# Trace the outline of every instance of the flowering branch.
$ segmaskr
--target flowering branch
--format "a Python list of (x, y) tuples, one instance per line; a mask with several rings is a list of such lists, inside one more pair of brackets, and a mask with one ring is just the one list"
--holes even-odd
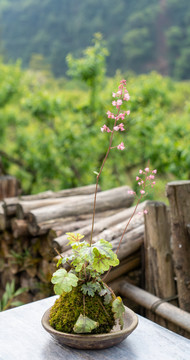
[[(108, 118), (114, 119), (114, 123), (112, 131), (105, 123), (101, 129), (102, 132), (106, 132), (111, 133), (108, 149), (104, 158), (99, 172), (96, 179), (96, 185), (94, 198), (94, 202), (92, 222), (92, 226), (90, 242), (90, 247), (92, 244), (92, 239), (94, 227), (95, 214), (96, 204), (97, 191), (99, 179), (109, 154), (110, 150), (116, 148), (119, 150), (124, 150), (125, 148), (123, 141), (118, 145), (112, 147), (112, 143), (113, 139), (114, 131), (125, 131), (123, 122), (117, 125), (117, 121), (120, 119), (124, 120), (126, 114), (129, 115), (131, 111), (125, 111), (121, 113), (120, 108), (123, 102), (123, 100), (128, 101), (130, 97), (126, 88), (126, 80), (122, 80), (120, 83), (119, 88), (117, 93), (112, 93), (113, 98), (118, 97), (120, 99), (112, 101), (112, 105), (116, 107), (118, 110), (116, 115), (109, 111), (107, 112)], [(116, 255), (118, 252), (121, 244), (128, 227), (131, 221), (137, 210), (139, 204), (142, 199), (146, 194), (146, 187), (149, 186), (153, 187), (155, 184), (154, 178), (157, 171), (156, 169), (151, 172), (148, 166), (143, 170), (139, 170), (139, 176), (136, 177), (136, 181), (138, 181), (138, 185), (141, 187), (140, 194), (133, 212), (127, 223), (123, 232), (116, 251)], [(134, 191), (130, 190), (128, 192), (133, 195), (137, 195)], [(106, 277), (111, 269), (111, 266), (108, 272), (103, 279)], [(144, 214), (147, 214), (147, 210), (144, 210)]]
[[(124, 131), (123, 123), (119, 124), (121, 125), (116, 126), (118, 120), (120, 119), (124, 120), (125, 116), (125, 114), (129, 115), (131, 111), (125, 111), (122, 113), (120, 113), (120, 108), (124, 100), (125, 101), (129, 101), (130, 97), (126, 88), (126, 80), (122, 80), (119, 85), (118, 92), (112, 94), (113, 98), (118, 97), (120, 98), (116, 101), (113, 101), (111, 104), (117, 108), (117, 112), (116, 116), (111, 112), (109, 111), (107, 112), (108, 118), (114, 119), (114, 121), (113, 130), (109, 130), (111, 129), (105, 125), (101, 128), (101, 132), (107, 131), (105, 132), (111, 133), (108, 149), (105, 156), (103, 161), (99, 172), (96, 179), (96, 185), (94, 199), (93, 213), (92, 222), (92, 226), (90, 242), (90, 247), (92, 244), (92, 239), (94, 227), (95, 214), (96, 204), (97, 191), (99, 179), (110, 151), (113, 147), (111, 146), (112, 144), (114, 132), (119, 130)], [(124, 150), (125, 146), (124, 146), (123, 142), (117, 146), (118, 150)]]

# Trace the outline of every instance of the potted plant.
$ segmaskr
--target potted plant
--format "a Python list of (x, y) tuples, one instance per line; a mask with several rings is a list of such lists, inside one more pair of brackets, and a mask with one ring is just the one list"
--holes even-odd
[[(114, 133), (118, 131), (124, 131), (124, 124), (118, 122), (130, 114), (129, 110), (121, 112), (121, 106), (131, 98), (126, 88), (126, 81), (122, 79), (117, 92), (112, 94), (115, 99), (112, 104), (116, 109), (116, 114), (109, 111), (107, 113), (109, 119), (113, 119), (112, 131), (105, 123), (100, 131), (110, 133), (109, 146), (99, 172), (97, 172), (96, 185), (93, 210), (91, 235), (88, 241), (83, 240), (84, 236), (80, 234), (67, 233), (69, 243), (72, 247), (72, 251), (70, 255), (65, 257), (60, 256), (57, 266), (60, 267), (53, 275), (51, 280), (54, 285), (54, 290), (57, 295), (60, 295), (53, 306), (43, 316), (42, 323), (46, 330), (63, 344), (79, 348), (101, 348), (111, 346), (121, 341), (133, 331), (137, 325), (137, 317), (132, 311), (124, 306), (121, 298), (116, 296), (112, 290), (105, 282), (107, 275), (113, 266), (117, 266), (119, 262), (117, 254), (127, 228), (133, 217), (141, 200), (145, 195), (147, 186), (153, 187), (155, 183), (154, 178), (157, 170), (150, 171), (148, 167), (143, 170), (139, 170), (139, 175), (135, 178), (140, 188), (140, 191), (134, 211), (131, 217), (128, 221), (121, 237), (115, 254), (112, 250), (112, 245), (108, 242), (102, 239), (93, 244), (93, 234), (96, 204), (97, 189), (99, 180), (101, 174), (109, 154), (112, 149), (116, 148), (121, 151), (125, 148), (123, 142), (116, 146), (112, 146)], [(135, 191), (128, 191), (132, 194), (136, 195)]]

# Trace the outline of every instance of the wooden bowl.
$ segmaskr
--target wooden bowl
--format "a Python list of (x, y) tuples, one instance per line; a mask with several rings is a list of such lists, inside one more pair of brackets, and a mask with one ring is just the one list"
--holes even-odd
[(58, 341), (62, 345), (66, 345), (74, 348), (81, 349), (101, 349), (110, 347), (118, 344), (130, 335), (138, 325), (138, 319), (136, 314), (129, 308), (125, 307), (124, 326), (122, 330), (120, 330), (119, 326), (115, 326), (110, 333), (102, 334), (83, 334), (85, 335), (78, 334), (74, 334), (64, 333), (56, 330), (50, 326), (49, 322), (49, 318), (50, 308), (45, 312), (42, 318), (42, 324), (46, 331)]

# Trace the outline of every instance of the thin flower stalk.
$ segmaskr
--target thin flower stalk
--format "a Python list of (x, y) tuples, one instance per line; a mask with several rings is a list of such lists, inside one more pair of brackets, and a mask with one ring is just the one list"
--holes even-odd
[[(99, 172), (96, 179), (96, 183), (94, 199), (93, 212), (92, 221), (92, 225), (90, 241), (90, 247), (92, 244), (92, 240), (94, 228), (95, 214), (96, 207), (97, 193), (98, 186), (99, 180), (101, 174), (111, 149), (113, 149), (112, 144), (113, 140), (114, 132), (119, 130), (124, 131), (123, 124), (122, 122), (118, 127), (120, 128), (118, 130), (116, 126), (117, 122), (121, 117), (123, 120), (126, 112), (127, 116), (130, 112), (129, 111), (122, 113), (120, 113), (120, 109), (123, 102), (122, 103), (122, 99), (128, 101), (130, 98), (130, 96), (125, 97), (126, 93), (127, 95), (128, 93), (126, 89), (126, 81), (122, 80), (119, 86), (119, 89), (117, 93), (113, 93), (113, 97), (119, 97), (118, 101), (113, 101), (111, 105), (116, 106), (117, 110), (117, 113), (115, 117), (114, 114), (109, 111), (107, 112), (108, 118), (110, 118), (114, 119), (114, 123), (112, 132), (105, 124), (101, 129), (102, 133), (104, 131), (111, 132), (111, 134), (108, 149), (104, 158)], [(122, 150), (125, 148), (123, 142), (117, 146), (118, 150)]]

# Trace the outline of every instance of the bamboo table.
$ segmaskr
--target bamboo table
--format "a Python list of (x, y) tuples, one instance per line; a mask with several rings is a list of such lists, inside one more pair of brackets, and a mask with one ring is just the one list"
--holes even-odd
[(43, 314), (55, 301), (55, 297), (52, 297), (32, 303), (10, 310), (5, 311), (0, 313), (0, 360), (68, 360), (78, 360), (82, 359), (89, 360), (146, 360), (190, 360), (190, 341), (172, 332), (167, 330), (148, 320), (139, 316), (139, 324), (135, 331), (125, 340), (117, 346), (108, 349), (100, 350), (78, 350), (67, 347), (62, 347), (56, 343), (54, 339), (44, 330), (41, 324), (41, 318)]

